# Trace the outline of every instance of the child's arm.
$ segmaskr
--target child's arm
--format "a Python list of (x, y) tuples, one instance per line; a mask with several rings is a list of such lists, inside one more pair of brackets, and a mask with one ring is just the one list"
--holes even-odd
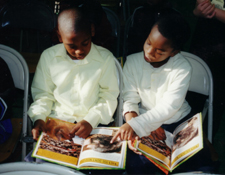
[(119, 92), (118, 80), (117, 78), (115, 62), (112, 54), (109, 55), (109, 56), (105, 58), (106, 62), (105, 60), (103, 67), (102, 65), (102, 71), (101, 76), (98, 83), (99, 83), (99, 87), (100, 87), (98, 95), (99, 97), (98, 101), (90, 108), (88, 113), (84, 118), (84, 120), (91, 124), (92, 128), (93, 128), (97, 127), (99, 123), (107, 125), (108, 124), (112, 121), (112, 117), (116, 109), (117, 105), (117, 99)]
[(74, 137), (76, 135), (82, 138), (86, 138), (91, 132), (93, 128), (92, 128), (91, 124), (84, 120), (83, 120), (79, 122), (75, 125), (70, 133), (71, 137)]
[(37, 66), (34, 78), (32, 84), (31, 88), (32, 96), (34, 101), (31, 105), (28, 111), (28, 114), (32, 121), (34, 122), (39, 119), (45, 121), (46, 117), (50, 114), (55, 99), (53, 95), (53, 90), (55, 86), (52, 81), (49, 74), (48, 64), (47, 61), (49, 56), (44, 53), (43, 53)]
[(225, 11), (217, 8), (215, 10), (215, 18), (220, 21), (224, 23), (225, 23)]
[(124, 115), (124, 116), (126, 120), (126, 122), (127, 122), (133, 118), (138, 116), (136, 112), (132, 111), (130, 112), (126, 112)]

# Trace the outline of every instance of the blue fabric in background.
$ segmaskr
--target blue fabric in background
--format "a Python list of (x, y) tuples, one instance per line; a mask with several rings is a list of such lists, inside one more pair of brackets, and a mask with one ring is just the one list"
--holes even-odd
[(8, 140), (12, 133), (12, 124), (10, 119), (6, 119), (2, 121), (0, 121), (0, 144), (1, 144)]

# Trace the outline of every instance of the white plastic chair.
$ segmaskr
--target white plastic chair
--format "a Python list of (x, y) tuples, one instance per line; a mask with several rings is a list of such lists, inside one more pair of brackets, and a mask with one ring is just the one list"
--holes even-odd
[(59, 165), (48, 163), (37, 163), (19, 162), (16, 162), (12, 163), (8, 163), (0, 164), (0, 174), (5, 175), (27, 175), (25, 174), (34, 175), (84, 175), (84, 174), (74, 169), (73, 169)]
[[(24, 138), (27, 134), (27, 120), (28, 100), (28, 93), (29, 77), (29, 73), (27, 64), (22, 56), (15, 50), (7, 46), (3, 45), (0, 44), (0, 56), (7, 64), (9, 68), (12, 75), (15, 87), (19, 89), (24, 91), (23, 104), (23, 128), (22, 135)], [(26, 150), (26, 145), (23, 141), (22, 146), (22, 160), (25, 156)]]
[(118, 97), (118, 104), (116, 112), (115, 122), (115, 126), (119, 127), (122, 126), (123, 122), (122, 112), (123, 108), (123, 102), (121, 94), (122, 94), (123, 84), (123, 78), (122, 74), (123, 74), (121, 65), (117, 59), (115, 57), (115, 62), (117, 70), (117, 74), (119, 87), (120, 93)]
[(190, 91), (201, 94), (207, 96), (207, 98), (205, 102), (203, 110), (198, 112), (202, 112), (203, 119), (203, 121), (208, 111), (208, 140), (212, 143), (213, 122), (213, 79), (212, 74), (208, 66), (202, 59), (195, 55), (187, 52), (182, 51), (181, 54), (189, 61), (192, 66), (193, 70), (190, 84), (189, 88), (189, 92)]

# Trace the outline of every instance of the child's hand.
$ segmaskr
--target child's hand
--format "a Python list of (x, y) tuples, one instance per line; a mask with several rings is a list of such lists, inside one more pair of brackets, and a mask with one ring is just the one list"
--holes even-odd
[[(138, 149), (134, 147), (132, 143), (133, 141), (134, 140), (129, 140), (128, 142), (128, 146), (130, 150), (131, 150), (135, 153), (139, 155), (142, 155), (142, 153), (137, 150)], [(140, 138), (137, 136), (136, 135), (135, 140), (137, 140), (139, 143)]]
[(133, 139), (136, 134), (135, 135), (134, 131), (131, 126), (127, 123), (125, 123), (125, 124), (121, 126), (110, 142), (111, 143), (113, 143), (119, 136), (120, 140), (129, 140)]
[(74, 137), (76, 135), (82, 138), (86, 138), (91, 132), (92, 131), (92, 127), (87, 121), (83, 120), (79, 122), (73, 127), (73, 128), (70, 133), (71, 136)]
[(44, 131), (42, 132), (46, 132), (46, 126), (44, 121), (40, 119), (38, 120), (36, 120), (34, 124), (34, 128), (32, 130), (33, 139), (36, 140), (38, 140), (40, 133), (40, 132)]
[(212, 3), (208, 0), (207, 0), (205, 1), (204, 1), (198, 4), (196, 4), (196, 7), (193, 12), (194, 14), (195, 15), (201, 17), (207, 18), (211, 18), (215, 16), (215, 6), (214, 4), (210, 4)]

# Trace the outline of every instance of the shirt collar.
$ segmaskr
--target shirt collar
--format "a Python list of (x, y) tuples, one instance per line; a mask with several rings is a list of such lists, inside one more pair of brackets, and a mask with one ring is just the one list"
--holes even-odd
[[(78, 64), (86, 64), (90, 62), (90, 61), (94, 59), (94, 60), (102, 62), (100, 53), (98, 51), (96, 48), (96, 44), (95, 46), (92, 42), (91, 44), (91, 48), (87, 56), (82, 60), (80, 60)], [(67, 52), (63, 44), (64, 43), (61, 43), (61, 47), (58, 50), (56, 54), (56, 56), (61, 57), (74, 63), (67, 53)]]
[(142, 52), (142, 57), (144, 61), (144, 67), (142, 67), (146, 70), (150, 69), (149, 68), (150, 66), (152, 70), (153, 69), (157, 72), (162, 70), (166, 71), (170, 71), (172, 70), (174, 61), (176, 61), (179, 57), (179, 53), (172, 57), (170, 57), (170, 59), (165, 64), (158, 68), (154, 68), (151, 64), (145, 64), (147, 63), (144, 59), (144, 52)]

